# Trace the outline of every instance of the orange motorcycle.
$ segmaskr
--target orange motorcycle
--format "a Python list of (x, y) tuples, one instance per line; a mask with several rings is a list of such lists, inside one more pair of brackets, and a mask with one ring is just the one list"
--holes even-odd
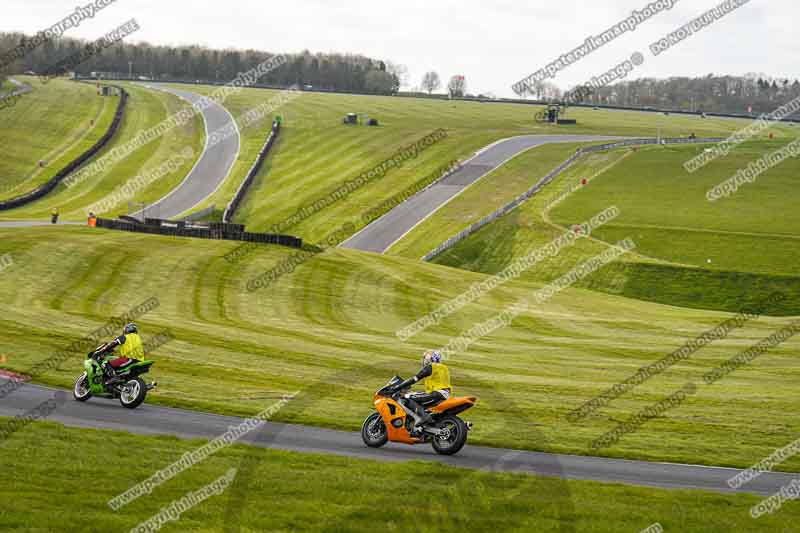
[(467, 435), (473, 424), (461, 420), (457, 415), (474, 406), (477, 401), (477, 397), (453, 397), (429, 409), (433, 422), (424, 425), (416, 432), (414, 427), (416, 423), (410, 408), (404, 406), (402, 396), (408, 392), (408, 388), (398, 388), (404, 381), (397, 375), (375, 394), (373, 402), (377, 412), (367, 417), (362, 426), (361, 435), (364, 442), (369, 447), (378, 448), (390, 441), (413, 445), (430, 443), (436, 452), (443, 455), (452, 455), (460, 451), (467, 441)]

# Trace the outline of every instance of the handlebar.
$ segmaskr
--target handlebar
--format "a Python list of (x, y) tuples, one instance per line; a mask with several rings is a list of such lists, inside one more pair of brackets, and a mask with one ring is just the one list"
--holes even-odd
[(89, 359), (90, 358), (96, 358), (104, 354), (108, 351), (108, 343), (104, 343), (93, 351), (88, 354)]
[(387, 389), (386, 391), (389, 396), (396, 396), (404, 393), (411, 390), (411, 388), (409, 387), (398, 388), (396, 387), (392, 387), (391, 389)]

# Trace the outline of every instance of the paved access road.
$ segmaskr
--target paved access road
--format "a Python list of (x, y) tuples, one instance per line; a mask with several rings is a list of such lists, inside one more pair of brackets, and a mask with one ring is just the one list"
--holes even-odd
[[(771, 495), (798, 476), (781, 473), (765, 473), (738, 491), (729, 488), (725, 482), (739, 471), (734, 469), (551, 454), (474, 446), (469, 444), (455, 457), (438, 456), (428, 445), (410, 446), (391, 444), (377, 450), (368, 448), (361, 442), (360, 434), (295, 425), (267, 423), (266, 430), (259, 430), (242, 438), (240, 442), (262, 447), (313, 453), (327, 453), (383, 461), (435, 461), (466, 468), (521, 472), (572, 479), (601, 481), (673, 489), (697, 489), (719, 492), (743, 492)], [(74, 402), (71, 393), (25, 383), (21, 388), (0, 400), (0, 416), (17, 416), (55, 397), (58, 407), (49, 419), (74, 427), (120, 430), (145, 435), (170, 435), (182, 438), (211, 439), (224, 433), (229, 426), (241, 423), (243, 419), (232, 417), (161, 407), (145, 404), (133, 411), (122, 408), (119, 402), (94, 398), (85, 403)], [(257, 443), (254, 438), (259, 431), (263, 434)], [(7, 378), (0, 377), (0, 387), (6, 383)], [(365, 417), (369, 414), (367, 402)], [(472, 431), (481, 432), (480, 426)]]
[[(180, 185), (159, 201), (145, 208), (143, 211), (146, 217), (166, 219), (174, 218), (196, 206), (216, 191), (228, 176), (239, 154), (240, 148), (240, 134), (233, 116), (223, 107), (209, 100), (209, 104), (202, 112), (206, 130), (206, 144), (203, 152), (193, 168)], [(206, 98), (195, 93), (155, 84), (144, 84), (145, 87), (164, 91), (177, 96), (193, 104)], [(209, 138), (215, 131), (225, 131), (232, 127), (236, 134), (222, 136), (222, 140), (210, 146)], [(133, 215), (141, 216), (142, 212)]]
[(0, 93), (0, 99), (8, 97), (14, 95), (22, 95), (32, 91), (32, 87), (17, 80), (13, 78), (8, 78), (9, 82), (10, 82), (18, 88), (16, 89), (2, 93)]
[(341, 245), (342, 247), (377, 253), (383, 253), (401, 238), (472, 184), (520, 154), (535, 147), (552, 143), (571, 143), (613, 141), (622, 137), (578, 135), (527, 135), (502, 140), (481, 150), (458, 170), (447, 177), (401, 204), (368, 226)]

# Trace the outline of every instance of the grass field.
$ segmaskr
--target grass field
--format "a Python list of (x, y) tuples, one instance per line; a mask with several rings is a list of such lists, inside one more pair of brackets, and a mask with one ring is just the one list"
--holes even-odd
[[(312, 241), (320, 239), (345, 220), (352, 220), (453, 159), (466, 159), (479, 149), (499, 139), (520, 134), (553, 133), (553, 127), (536, 124), (530, 119), (536, 107), (520, 105), (488, 104), (339, 96), (335, 95), (306, 95), (288, 105), (286, 112), (286, 128), (274, 154), (253, 191), (240, 218), (254, 227), (265, 229), (284, 220), (298, 210), (323, 197), (337, 185), (360, 174), (415, 140), (440, 127), (446, 129), (448, 137), (410, 163), (296, 226), (292, 232)], [(574, 114), (582, 125), (573, 130), (555, 130), (561, 133), (588, 133), (637, 136), (654, 136), (651, 119), (635, 113), (612, 113), (576, 110)], [(701, 127), (700, 135), (719, 135), (736, 127), (736, 121), (718, 121), (704, 124), (694, 117), (665, 118), (667, 134), (684, 135)], [(340, 124), (342, 115), (355, 108), (381, 119), (381, 128), (348, 128)], [(505, 192), (484, 202), (484, 209), (501, 205)], [(557, 158), (549, 156), (533, 170), (543, 172)], [(420, 227), (417, 233), (431, 235), (430, 228)], [(451, 223), (443, 229), (457, 226)]]
[[(800, 256), (800, 225), (792, 206), (797, 196), (795, 185), (799, 162), (792, 159), (760, 176), (754, 185), (742, 187), (736, 195), (712, 204), (705, 200), (706, 191), (731, 177), (740, 168), (786, 143), (762, 140), (745, 144), (730, 155), (689, 176), (681, 165), (704, 147), (665, 147), (619, 150), (586, 156), (533, 199), (505, 217), (476, 233), (435, 259), (435, 263), (490, 274), (498, 273), (515, 259), (547, 244), (574, 224), (583, 222), (613, 205), (621, 210), (620, 216), (594, 233), (597, 242), (585, 243), (598, 254), (604, 247), (603, 242), (613, 243), (630, 236), (637, 242), (637, 254), (622, 259), (579, 285), (596, 290), (673, 305), (733, 312), (777, 289), (790, 297), (774, 311), (784, 315), (800, 315), (797, 260)], [(531, 281), (551, 281), (580, 261), (580, 255), (569, 249), (543, 266), (524, 274)], [(489, 179), (498, 183), (510, 178), (513, 168), (502, 169)], [(534, 164), (535, 152), (521, 156), (517, 162), (523, 169)], [(466, 204), (466, 198), (460, 198), (446, 208), (455, 211)], [(588, 186), (579, 185), (584, 178), (591, 180)], [(472, 193), (472, 201), (479, 202), (478, 196)]]
[[(669, 117), (643, 113), (615, 112), (578, 109), (569, 112), (580, 121), (578, 127), (566, 129), (536, 123), (533, 119), (538, 106), (444, 101), (391, 97), (352, 96), (335, 94), (302, 93), (299, 97), (279, 108), (252, 127), (242, 129), (242, 150), (230, 177), (217, 192), (195, 209), (216, 205), (219, 217), (252, 164), (270, 129), (272, 114), (284, 117), (283, 133), (236, 219), (252, 230), (268, 230), (302, 208), (326, 196), (340, 184), (356, 177), (415, 141), (440, 128), (447, 130), (449, 136), (406, 164), (284, 231), (312, 241), (320, 240), (346, 220), (360, 220), (360, 214), (381, 203), (454, 159), (466, 159), (479, 149), (499, 139), (521, 134), (569, 133), (638, 136), (654, 136), (659, 125), (664, 135), (685, 136), (693, 132), (699, 135), (724, 135), (743, 125), (743, 121), (712, 119), (677, 115)], [(194, 124), (141, 150), (79, 192), (47, 199), (47, 203), (61, 206), (66, 219), (83, 218), (86, 207), (136, 175), (148, 163), (156, 166), (186, 144), (202, 146), (202, 128), (198, 117)], [(107, 150), (123, 143), (140, 129), (154, 124), (165, 115), (163, 108), (176, 109), (177, 99), (130, 84), (129, 88), (140, 102), (135, 103), (124, 132)], [(276, 90), (246, 89), (226, 100), (225, 105), (236, 119), (279, 94)], [(354, 110), (381, 120), (380, 128), (348, 127), (341, 124), (343, 115)], [(160, 181), (144, 194), (137, 195), (136, 201), (145, 202), (156, 200), (180, 181), (176, 173)], [(44, 213), (43, 204), (33, 209), (14, 210), (9, 217), (26, 218)], [(175, 87), (208, 95), (214, 87), (181, 85)], [(536, 170), (544, 170), (555, 158), (548, 158)], [(778, 131), (779, 136), (793, 134), (787, 129)], [(496, 196), (497, 201), (505, 199), (505, 193)], [(419, 242), (419, 249), (427, 247), (427, 243)], [(452, 219), (448, 228), (458, 225)], [(486, 203), (484, 208), (499, 207)]]
[[(133, 235), (82, 228), (48, 228), (0, 232), (0, 255), (10, 253), (15, 263), (0, 275), (0, 299), (7, 303), (0, 321), (0, 353), (7, 354), (6, 368), (23, 372), (116, 315), (155, 295), (162, 306), (139, 321), (146, 336), (170, 328), (177, 340), (156, 352), (155, 377), (163, 387), (151, 397), (154, 402), (234, 414), (254, 414), (262, 399), (303, 389), (309, 399), (281, 412), (281, 420), (356, 430), (370, 409), (371, 393), (396, 373), (407, 376), (416, 371), (422, 349), (446, 345), (450, 338), (493, 316), (541, 285), (525, 278), (498, 289), (405, 344), (395, 338), (395, 332), (487, 276), (416, 261), (340, 250), (315, 257), (267, 289), (249, 294), (245, 283), (293, 252), (285, 248), (263, 247), (233, 265), (220, 257), (237, 244)], [(518, 318), (513, 325), (483, 339), (450, 361), (457, 391), (482, 397), (474, 415), (476, 443), (585, 454), (591, 441), (640, 410), (660, 400), (785, 324), (788, 320), (766, 318), (752, 322), (663, 373), (577, 425), (564, 419), (569, 411), (726, 319), (726, 314), (682, 309), (573, 289)], [(794, 440), (800, 425), (795, 357), (798, 341), (791, 340), (714, 386), (705, 388), (678, 409), (652, 421), (602, 454), (610, 456), (695, 463), (745, 466)], [(69, 387), (79, 370), (84, 355), (76, 353), (56, 372), (39, 377), (42, 382)], [(575, 248), (588, 256), (595, 243), (583, 240)], [(800, 459), (792, 459), (785, 467), (800, 470)]]
[[(128, 531), (191, 491), (196, 491), (224, 475), (231, 468), (238, 469), (236, 480), (220, 495), (212, 497), (184, 513), (177, 522), (168, 522), (161, 531), (218, 531), (228, 528), (244, 531), (322, 531), (357, 532), (369, 530), (434, 532), (455, 531), (574, 531), (600, 533), (637, 532), (659, 522), (666, 531), (691, 531), (695, 533), (760, 532), (793, 532), (800, 514), (800, 506), (790, 503), (777, 513), (753, 520), (748, 511), (762, 499), (751, 495), (722, 495), (689, 491), (671, 491), (589, 482), (564, 481), (521, 475), (470, 471), (428, 463), (384, 464), (365, 460), (234, 447), (225, 449), (114, 513), (105, 502), (204, 444), (200, 441), (135, 436), (116, 432), (70, 429), (51, 423), (34, 423), (0, 444), (0, 467), (9, 474), (0, 491), (3, 506), (0, 515), (0, 528), (18, 531), (53, 531), (53, 516), (58, 516), (59, 531)], [(113, 455), (135, 455), (135, 468), (124, 468), (99, 478), (97, 473)], [(93, 498), (82, 490), (91, 486)]]
[[(262, 231), (284, 221), (298, 210), (324, 197), (342, 183), (372, 168), (408, 145), (439, 128), (446, 129), (448, 136), (418, 157), (291, 228), (288, 232), (312, 241), (320, 240), (347, 220), (358, 220), (361, 214), (403, 190), (453, 159), (466, 159), (479, 149), (499, 139), (515, 135), (561, 133), (643, 136), (656, 136), (659, 121), (664, 135), (685, 136), (694, 131), (698, 135), (722, 135), (746, 124), (740, 121), (680, 116), (665, 117), (652, 114), (582, 110), (570, 111), (581, 123), (577, 128), (566, 130), (536, 123), (533, 119), (538, 106), (443, 101), (392, 97), (349, 96), (336, 94), (304, 93), (273, 112), (285, 119), (281, 136), (236, 219), (250, 229)], [(260, 124), (243, 132), (242, 151), (229, 180), (197, 209), (215, 205), (219, 215), (233, 195), (266, 138), (273, 117), (267, 117)], [(227, 99), (224, 105), (236, 118), (279, 95), (276, 90), (246, 89)], [(347, 112), (365, 113), (380, 120), (379, 128), (343, 126), (342, 119)], [(214, 87), (181, 85), (175, 87), (208, 95)], [(780, 129), (779, 135), (791, 134)]]
[[(107, 170), (71, 187), (62, 184), (52, 193), (45, 198), (27, 206), (0, 214), (3, 219), (40, 219), (46, 217), (52, 207), (59, 207), (63, 220), (86, 220), (87, 208), (109, 196), (136, 176), (151, 171), (188, 146), (193, 149), (196, 158), (185, 161), (180, 168), (142, 189), (135, 189), (130, 201), (141, 203), (151, 203), (165, 196), (183, 180), (202, 151), (206, 139), (202, 118), (197, 115), (194, 120), (155, 140)], [(120, 129), (110, 144), (95, 157), (100, 157), (135, 137), (140, 131), (155, 125), (185, 104), (175, 96), (134, 86), (129, 88), (130, 96), (127, 110)], [(110, 205), (108, 212), (98, 213), (111, 218), (128, 212), (127, 200)], [(51, 83), (64, 83), (70, 86), (86, 87), (94, 94), (93, 86), (55, 80)], [(116, 97), (106, 98), (109, 108), (115, 108), (118, 102)], [(15, 109), (20, 108), (22, 102)]]
[(448, 238), (457, 234), (468, 226), (477, 222), (518, 197), (574, 153), (578, 148), (592, 144), (559, 143), (541, 146), (519, 156), (477, 182), (436, 212), (392, 247), (387, 253), (412, 259), (419, 259), (434, 249)]
[[(156, 295), (160, 308), (138, 320), (147, 338), (169, 328), (177, 339), (156, 352), (154, 375), (161, 387), (148, 400), (156, 403), (244, 416), (260, 411), (264, 401), (301, 389), (304, 398), (279, 413), (282, 421), (356, 430), (370, 410), (370, 395), (393, 375), (416, 372), (423, 349), (441, 346), (609, 246), (602, 239), (634, 238), (639, 250), (516, 319), (513, 324), (483, 338), (450, 360), (456, 391), (481, 397), (473, 413), (475, 443), (547, 451), (660, 461), (746, 467), (795, 440), (800, 424), (795, 357), (800, 341), (791, 339), (713, 386), (700, 385), (696, 395), (601, 452), (588, 448), (592, 441), (764, 338), (800, 314), (797, 273), (782, 263), (786, 250), (793, 252), (796, 216), (786, 214), (786, 232), (769, 221), (768, 213), (791, 208), (793, 162), (738, 192), (765, 209), (728, 209), (740, 196), (711, 207), (720, 211), (698, 217), (694, 233), (748, 248), (741, 261), (723, 245), (700, 239), (680, 241), (689, 219), (675, 204), (686, 196), (687, 209), (704, 210), (704, 188), (722, 181), (733, 161), (718, 162), (687, 179), (673, 171), (698, 148), (615, 151), (588, 156), (524, 206), (465, 241), (430, 265), (417, 261), (420, 255), (529, 187), (576, 147), (568, 145), (533, 149), (464, 192), (385, 256), (337, 250), (312, 258), (269, 287), (251, 294), (246, 283), (296, 252), (285, 248), (261, 246), (235, 263), (222, 258), (236, 243), (166, 238), (74, 227), (0, 230), (0, 255), (9, 254), (14, 264), (0, 272), (0, 352), (3, 368), (23, 372), (137, 304)], [(454, 157), (463, 157), (494, 140), (518, 133), (552, 132), (548, 127), (530, 124), (533, 107), (305, 94), (281, 110), (287, 128), (240, 216), (250, 229), (266, 229), (438, 126), (447, 128), (448, 136), (416, 159), (288, 230), (313, 242), (348, 221), (360, 225), (360, 215)], [(611, 205), (618, 205), (623, 216), (538, 268), (497, 289), (405, 343), (395, 333), (528, 252)], [(9, 215), (19, 218), (43, 217), (55, 202), (69, 218), (81, 219), (85, 208), (140, 171), (155, 166), (188, 143), (199, 150), (204, 142), (200, 120), (145, 148), (104, 175)], [(775, 289), (788, 295), (783, 306), (708, 346), (578, 423), (569, 423), (566, 414), (723, 321)], [(131, 108), (117, 144), (181, 106), (176, 98), (132, 86)], [(582, 126), (573, 132), (644, 136), (652, 125), (642, 114), (575, 111)], [(740, 125), (736, 121), (665, 117), (665, 134), (721, 135)], [(244, 133), (244, 150), (235, 175), (209, 202), (223, 203), (264, 140), (269, 120)], [(68, 388), (81, 368), (83, 353), (75, 353), (56, 371), (36, 377), (37, 381)], [(226, 103), (236, 117), (276, 93), (250, 90)], [(379, 128), (340, 126), (340, 117), (349, 110), (362, 110), (382, 120)], [(185, 172), (175, 172), (136, 198), (154, 201), (181, 180)], [(734, 155), (746, 161), (778, 144), (759, 142), (744, 147)], [(587, 176), (589, 185), (549, 210), (555, 198)], [(711, 268), (697, 262), (698, 250), (709, 253), (719, 247)], [(671, 245), (660, 242), (654, 231), (674, 232)], [(800, 471), (800, 457), (781, 465), (784, 470)], [(758, 253), (757, 246), (774, 241), (783, 246)], [(792, 133), (779, 128), (777, 136), (785, 142)]]
[[(69, 162), (88, 149), (107, 131), (115, 112), (117, 100), (98, 97), (93, 86), (56, 79), (45, 85), (33, 77), (20, 77), (21, 81), (31, 86), (34, 90), (21, 96), (15, 106), (0, 110), (0, 143), (4, 148), (4, 154), (0, 161), (0, 200), (20, 195), (47, 181)], [(44, 168), (39, 167), (39, 160), (47, 162)]]
[(590, 215), (614, 203), (623, 211), (619, 218), (599, 231), (597, 235), (607, 241), (616, 241), (622, 233), (634, 233), (643, 253), (663, 260), (716, 270), (795, 276), (800, 274), (800, 214), (796, 207), (800, 194), (800, 158), (791, 159), (761, 175), (754, 184), (745, 186), (732, 196), (712, 203), (706, 200), (706, 191), (730, 178), (752, 161), (785, 145), (785, 141), (761, 141), (749, 143), (693, 174), (687, 173), (681, 165), (700, 151), (694, 147), (669, 147), (641, 150), (601, 176), (592, 186), (578, 191), (556, 207), (551, 215), (554, 221), (564, 223)]

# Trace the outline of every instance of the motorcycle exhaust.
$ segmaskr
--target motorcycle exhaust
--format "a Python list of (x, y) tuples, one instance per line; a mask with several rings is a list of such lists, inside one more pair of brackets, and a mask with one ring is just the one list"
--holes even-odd
[(471, 431), (473, 427), (473, 423), (468, 421), (464, 423), (466, 424), (467, 430), (470, 431)]
[(147, 385), (147, 390), (149, 391), (155, 389), (157, 386), (157, 382), (152, 382), (151, 384)]

